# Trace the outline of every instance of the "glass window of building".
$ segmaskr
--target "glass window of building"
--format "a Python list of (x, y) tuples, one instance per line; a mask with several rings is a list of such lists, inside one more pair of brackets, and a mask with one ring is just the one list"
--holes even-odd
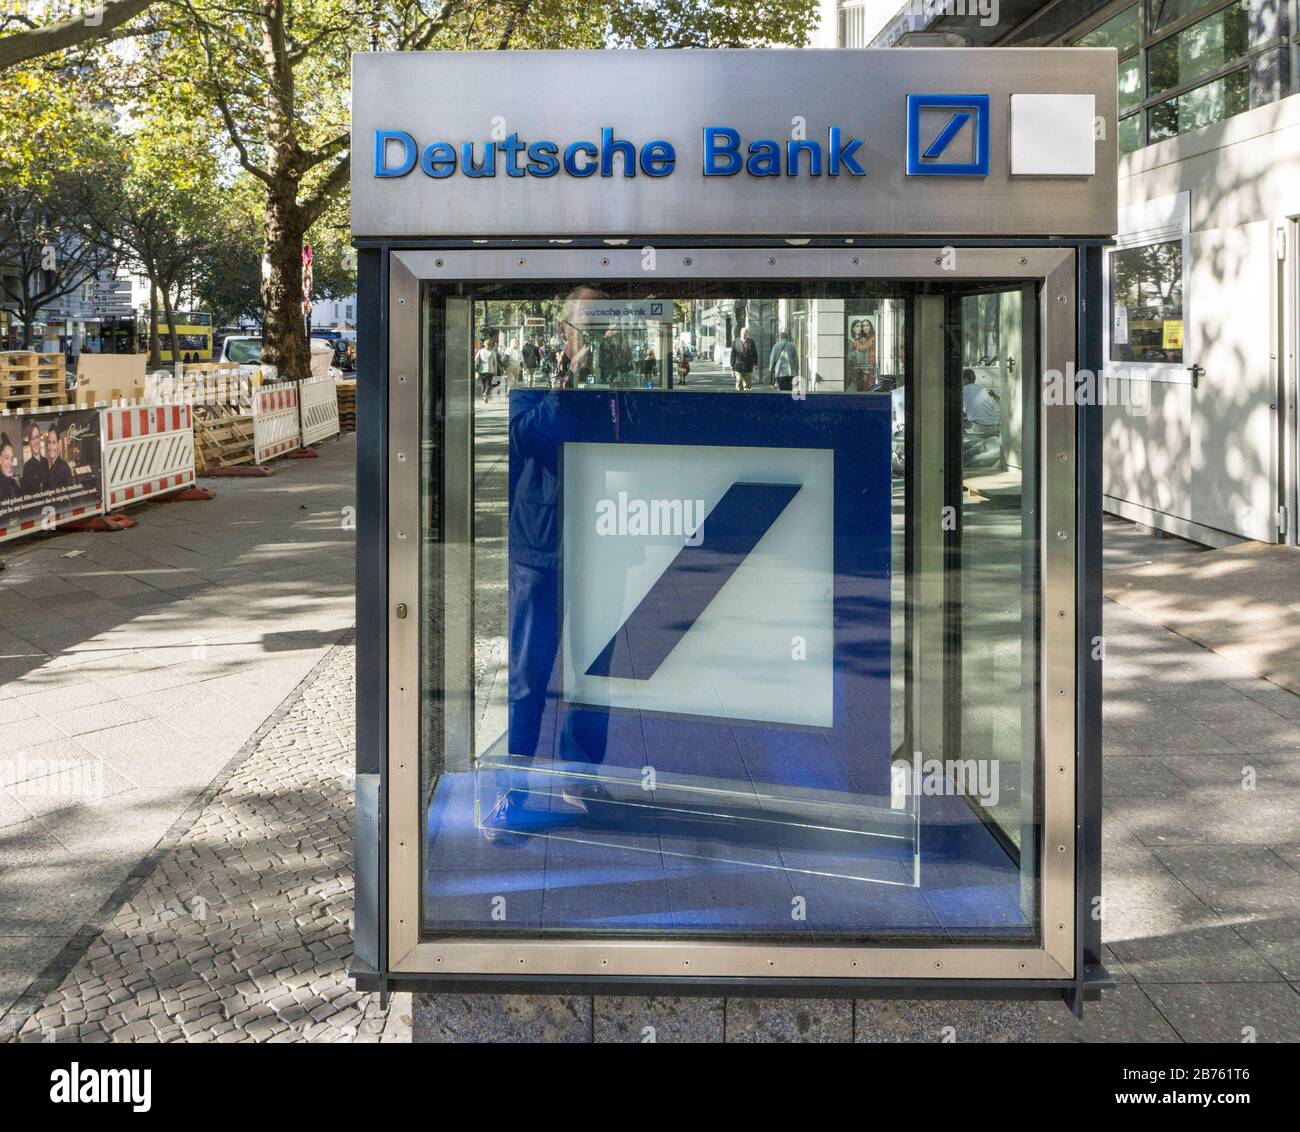
[(1248, 11), (1239, 4), (1234, 4), (1160, 41), (1147, 50), (1148, 86), (1153, 96), (1182, 85), (1215, 71), (1246, 54), (1249, 43)]
[(1244, 69), (1206, 84), (1151, 108), (1148, 114), (1148, 134), (1152, 143), (1212, 124), (1250, 109), (1249, 74)]
[(1139, 49), (1142, 37), (1141, 5), (1134, 3), (1075, 41), (1075, 45), (1081, 47), (1115, 47), (1120, 54), (1118, 87), (1120, 120), (1119, 125), (1119, 150), (1121, 154), (1131, 152), (1141, 146), (1141, 117), (1137, 112), (1145, 95), (1143, 79), (1142, 56)]
[[(1118, 146), (1121, 154), (1233, 116), (1287, 93), (1275, 77), (1286, 73), (1285, 59), (1268, 60), (1269, 37), (1277, 31), (1268, 21), (1252, 17), (1254, 6), (1241, 0), (1146, 0), (1122, 8), (1070, 43), (1083, 47), (1115, 47), (1119, 53), (1118, 100), (1119, 111)], [(1251, 69), (1265, 76), (1252, 90)], [(1260, 55), (1260, 67), (1249, 62), (1252, 50)], [(1285, 51), (1279, 40), (1274, 46), (1279, 57)]]
[(1182, 240), (1172, 240), (1144, 246), (1117, 250), (1110, 255), (1110, 361), (1134, 363), (1183, 365), (1184, 301), (1184, 258)]

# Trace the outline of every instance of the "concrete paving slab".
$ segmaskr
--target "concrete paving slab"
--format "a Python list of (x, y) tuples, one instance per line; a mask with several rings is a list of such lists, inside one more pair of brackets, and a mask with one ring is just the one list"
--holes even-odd
[(1285, 981), (1264, 984), (1185, 983), (1174, 985), (1152, 985), (1145, 988), (1154, 1005), (1185, 1041), (1206, 1043), (1281, 1042), (1300, 1042), (1300, 995)]

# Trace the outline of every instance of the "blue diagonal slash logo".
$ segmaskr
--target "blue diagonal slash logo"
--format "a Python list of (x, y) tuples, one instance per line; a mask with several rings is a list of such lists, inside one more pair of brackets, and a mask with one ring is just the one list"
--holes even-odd
[(954, 114), (949, 122), (926, 150), (923, 155), (925, 159), (936, 159), (940, 157), (948, 146), (967, 123), (974, 117), (973, 113), (967, 111)]
[[(907, 172), (909, 176), (988, 176), (990, 167), (990, 97), (986, 95), (962, 94), (925, 94), (907, 96)], [(943, 123), (927, 146), (922, 140), (937, 121)], [(960, 160), (953, 151), (963, 148), (958, 142), (964, 137), (971, 139)]]
[(586, 671), (586, 675), (649, 680), (790, 504), (802, 487), (796, 484), (734, 483), (704, 520), (703, 536), (697, 545), (685, 545)]

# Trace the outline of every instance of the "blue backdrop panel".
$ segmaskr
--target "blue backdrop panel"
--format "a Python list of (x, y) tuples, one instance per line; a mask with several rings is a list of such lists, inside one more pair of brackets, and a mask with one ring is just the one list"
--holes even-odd
[[(509, 502), (509, 753), (517, 756), (665, 770), (730, 779), (743, 775), (758, 783), (880, 794), (890, 791), (890, 575), (891, 547), (890, 398), (886, 395), (812, 395), (803, 400), (771, 394), (519, 390), (510, 393)], [(561, 698), (560, 651), (563, 554), (564, 445), (571, 443), (819, 449), (833, 452), (833, 723), (823, 728), (569, 704)], [(737, 484), (706, 518), (703, 545), (684, 548), (665, 576), (629, 616), (651, 671), (663, 661), (797, 493), (788, 485)], [(620, 651), (621, 630), (592, 667), (603, 674), (645, 677), (636, 658)], [(671, 574), (693, 564), (707, 565), (705, 585), (673, 587)], [(679, 763), (663, 748), (666, 735), (672, 748), (690, 755)], [(672, 594), (687, 594), (673, 608)]]

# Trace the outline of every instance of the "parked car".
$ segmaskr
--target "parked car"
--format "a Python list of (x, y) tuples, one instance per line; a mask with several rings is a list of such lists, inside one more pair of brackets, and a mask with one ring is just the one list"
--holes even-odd
[[(264, 378), (270, 379), (275, 376), (267, 371), (271, 368), (262, 365), (262, 338), (258, 336), (231, 335), (223, 341), (219, 360), (223, 363), (233, 363), (250, 372), (261, 367)], [(310, 342), (312, 375), (316, 377), (328, 376), (339, 377), (341, 372), (333, 366), (334, 349), (331, 343), (314, 337)]]

